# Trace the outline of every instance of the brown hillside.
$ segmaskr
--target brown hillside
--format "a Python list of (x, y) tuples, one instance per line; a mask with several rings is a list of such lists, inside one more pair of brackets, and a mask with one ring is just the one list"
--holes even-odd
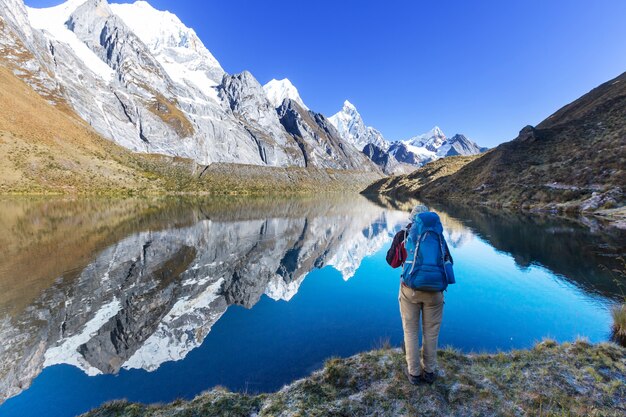
[(64, 106), (53, 106), (4, 67), (0, 68), (0, 191), (54, 191), (114, 189), (146, 187), (150, 188), (148, 179), (138, 171), (120, 162), (118, 158), (128, 158), (130, 153), (96, 134), (85, 122)]
[(577, 211), (624, 206), (624, 196), (626, 157), (626, 72), (618, 77), (600, 86), (553, 114), (535, 128), (527, 125), (515, 140), (500, 145), (483, 156), (461, 168), (455, 174), (440, 178), (420, 189), (419, 194), (424, 198), (445, 199), (530, 208), (552, 208)]
[(362, 194), (369, 195), (380, 194), (392, 196), (403, 196), (407, 197), (414, 196), (421, 187), (439, 178), (447, 176), (456, 172), (464, 166), (482, 156), (483, 154), (478, 155), (462, 156), (453, 156), (435, 160), (408, 174), (392, 176), (381, 179), (372, 184), (365, 189)]

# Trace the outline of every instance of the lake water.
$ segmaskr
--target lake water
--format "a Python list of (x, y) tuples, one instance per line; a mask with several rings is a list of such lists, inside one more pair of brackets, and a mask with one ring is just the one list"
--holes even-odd
[[(349, 356), (384, 344), (401, 345), (402, 333), (397, 300), (399, 273), (386, 265), (384, 256), (394, 233), (406, 224), (412, 203), (370, 202), (359, 196), (296, 199), (171, 199), (4, 199), (0, 205), (0, 416), (74, 416), (107, 401), (120, 398), (149, 403), (192, 397), (217, 385), (250, 392), (272, 391), (315, 370), (330, 356)], [(593, 221), (523, 215), (507, 212), (432, 205), (441, 216), (454, 259), (457, 283), (447, 290), (440, 346), (451, 345), (464, 351), (491, 351), (525, 348), (547, 336), (565, 342), (581, 336), (597, 342), (609, 339), (611, 304), (624, 298), (624, 283), (611, 269), (620, 267), (626, 250), (625, 232), (601, 227)]]

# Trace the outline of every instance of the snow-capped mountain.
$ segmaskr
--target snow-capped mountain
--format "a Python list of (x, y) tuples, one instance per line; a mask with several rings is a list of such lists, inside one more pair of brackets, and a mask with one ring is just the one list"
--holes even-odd
[(404, 140), (405, 144), (416, 147), (420, 147), (425, 148), (433, 152), (436, 152), (446, 139), (446, 136), (438, 126), (435, 126), (434, 128), (424, 134), (418, 135), (409, 139), (405, 141)]
[(285, 99), (290, 99), (294, 101), (304, 109), (309, 110), (302, 100), (296, 87), (291, 82), (288, 78), (280, 80), (273, 79), (263, 86), (263, 88), (270, 102), (276, 108), (280, 107)]
[(190, 83), (196, 86), (209, 97), (214, 93), (214, 89), (221, 81), (225, 73), (220, 64), (204, 45), (193, 29), (187, 27), (172, 13), (157, 10), (145, 1), (138, 1), (132, 4), (110, 4), (111, 10), (123, 20), (126, 25), (130, 28), (149, 49), (170, 76), (181, 83)]
[(392, 143), (388, 151), (397, 161), (417, 167), (419, 167), (437, 158), (436, 153), (427, 149), (428, 148), (413, 145), (403, 141), (397, 141)]
[(434, 128), (423, 134), (401, 141), (393, 142), (388, 151), (398, 160), (405, 163), (421, 166), (433, 160), (450, 156), (461, 155), (471, 155), (483, 152), (488, 148), (482, 148), (462, 134), (457, 134), (449, 139), (437, 125)]
[(341, 111), (328, 118), (345, 140), (353, 144), (362, 151), (387, 174), (399, 174), (406, 173), (429, 162), (439, 158), (456, 155), (468, 155), (483, 152), (487, 148), (481, 148), (463, 135), (458, 134), (449, 139), (445, 135), (441, 129), (437, 126), (427, 132), (402, 141), (388, 142), (379, 131), (372, 127), (366, 126), (360, 114), (352, 103), (346, 100)]
[(439, 127), (405, 141), (388, 142), (377, 129), (365, 124), (356, 107), (346, 100), (341, 111), (328, 118), (309, 110), (293, 84), (287, 79), (270, 81), (264, 87), (248, 72), (228, 75), (191, 28), (187, 27), (172, 13), (157, 10), (144, 0), (130, 4), (108, 4), (106, 0), (69, 0), (58, 6), (42, 9), (26, 8), (21, 0), (0, 0), (0, 46), (3, 52), (0, 61), (52, 103), (72, 109), (102, 135), (135, 152), (158, 153), (189, 158), (201, 164), (220, 162), (257, 165), (315, 167), (393, 173), (402, 173), (435, 159), (451, 155), (477, 153), (482, 149), (462, 135), (447, 139)]
[(488, 148), (479, 146), (462, 134), (456, 134), (451, 138), (447, 139), (437, 151), (437, 155), (441, 157), (459, 155), (470, 155), (485, 152)]
[(389, 144), (381, 133), (373, 127), (366, 126), (361, 116), (354, 105), (345, 99), (342, 109), (337, 113), (329, 118), (330, 122), (335, 126), (343, 138), (354, 145), (357, 149), (361, 150), (369, 144), (375, 145), (381, 149), (388, 150)]
[[(338, 136), (341, 146), (327, 147), (314, 135), (295, 136), (283, 126), (277, 110), (262, 87), (250, 73), (228, 75), (191, 28), (187, 27), (173, 14), (155, 9), (144, 1), (127, 4), (108, 4), (106, 0), (70, 0), (58, 6), (42, 9), (25, 7), (22, 0), (0, 0), (0, 64), (11, 68), (15, 74), (54, 104), (71, 108), (103, 136), (135, 152), (157, 153), (189, 158), (201, 164), (220, 162), (259, 165), (313, 167), (378, 171), (377, 167), (355, 147)], [(307, 111), (295, 89), (284, 81), (276, 97), (292, 99)], [(310, 132), (324, 131), (322, 118), (306, 117), (302, 121)]]

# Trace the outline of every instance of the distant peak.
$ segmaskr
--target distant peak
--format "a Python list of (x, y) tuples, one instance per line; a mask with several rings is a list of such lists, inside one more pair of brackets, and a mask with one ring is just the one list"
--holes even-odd
[(152, 5), (146, 1), (142, 0), (138, 0), (134, 2), (134, 4), (140, 7), (144, 7), (152, 9), (154, 9)]
[(274, 107), (279, 107), (286, 98), (290, 99), (297, 103), (306, 110), (309, 110), (302, 100), (297, 89), (287, 77), (280, 80), (273, 79), (264, 85), (263, 88), (269, 100)]
[(345, 100), (343, 104), (343, 108), (346, 109), (354, 111), (356, 111), (356, 107), (350, 102), (351, 101)]
[(445, 136), (443, 132), (438, 126), (434, 126), (428, 133), (432, 136)]
[(280, 80), (274, 79), (270, 80), (266, 85), (267, 86), (274, 86), (291, 87), (295, 88), (291, 82), (288, 78), (284, 78)]

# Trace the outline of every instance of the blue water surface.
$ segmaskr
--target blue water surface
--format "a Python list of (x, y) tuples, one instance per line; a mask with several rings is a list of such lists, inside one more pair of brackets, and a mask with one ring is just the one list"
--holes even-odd
[[(201, 346), (193, 350), (182, 360), (164, 363), (154, 371), (120, 369), (119, 374), (90, 376), (70, 365), (56, 365), (45, 368), (27, 389), (0, 406), (0, 416), (75, 416), (109, 400), (123, 398), (144, 403), (167, 402), (179, 398), (190, 399), (217, 384), (236, 391), (257, 392), (273, 391), (320, 368), (327, 359), (334, 356), (345, 357), (380, 346), (387, 341), (396, 347), (402, 343), (402, 331), (398, 305), (399, 270), (392, 270), (385, 262), (386, 244), (360, 262), (354, 275), (347, 280), (332, 266), (312, 269), (289, 301), (276, 301), (265, 295), (249, 309), (233, 304), (214, 325)], [(495, 248), (474, 225), (463, 228), (464, 238), (453, 247), (457, 282), (445, 294), (444, 318), (440, 336), (440, 346), (450, 345), (465, 351), (494, 351), (528, 347), (548, 336), (562, 342), (584, 337), (595, 343), (609, 338), (611, 297), (608, 293), (595, 292), (535, 261), (520, 266), (512, 253)]]

